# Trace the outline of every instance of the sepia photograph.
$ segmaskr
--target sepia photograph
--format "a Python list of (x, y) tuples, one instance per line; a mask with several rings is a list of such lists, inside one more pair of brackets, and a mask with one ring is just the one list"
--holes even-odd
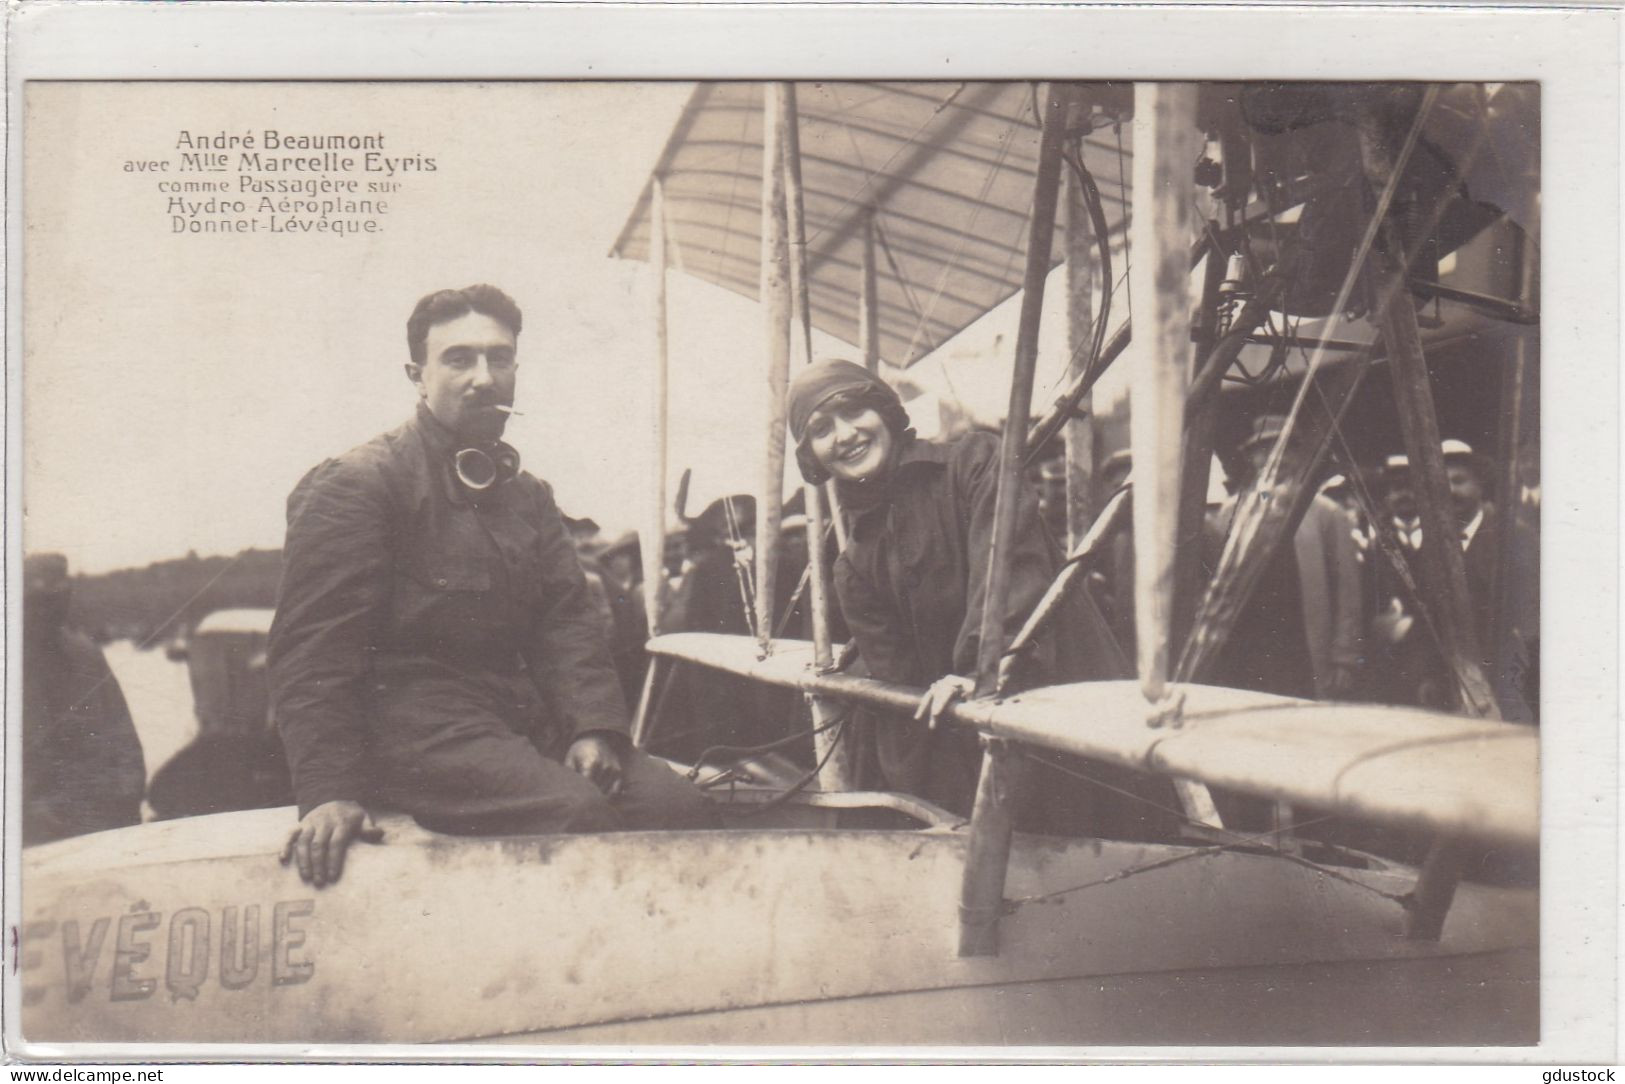
[(25, 1058), (150, 1050), (716, 1048), (1067, 1050), (1133, 1048), (1536, 1048), (1551, 1034), (1550, 861), (1542, 838), (1545, 736), (1573, 714), (1542, 687), (1543, 523), (1543, 333), (1543, 137), (1552, 102), (1540, 79), (1058, 78), (629, 79), (39, 78), (22, 83), (13, 209), (12, 479), (8, 749), (8, 1044)]

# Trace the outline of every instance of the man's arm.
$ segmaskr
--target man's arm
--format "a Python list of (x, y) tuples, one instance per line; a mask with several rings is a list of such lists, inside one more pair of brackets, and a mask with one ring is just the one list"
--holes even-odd
[(538, 482), (531, 490), (531, 521), (538, 533), (537, 552), (542, 602), (520, 651), (541, 694), (553, 708), (562, 727), (581, 745), (573, 748), (565, 761), (610, 794), (619, 784), (620, 755), (630, 750), (629, 722), (625, 701), (609, 652), (608, 631), (594, 606), (574, 547), (547, 483)]
[(290, 497), (282, 583), (268, 645), (268, 662), (273, 714), (286, 747), (302, 820), (283, 852), (283, 862), (296, 858), (302, 878), (318, 886), (338, 878), (346, 848), (354, 836), (377, 838), (359, 803), (366, 792), (362, 760), (365, 734), (365, 686), (369, 656), (388, 595), (389, 517), (384, 481), (364, 466), (340, 460), (326, 463), (306, 476)]

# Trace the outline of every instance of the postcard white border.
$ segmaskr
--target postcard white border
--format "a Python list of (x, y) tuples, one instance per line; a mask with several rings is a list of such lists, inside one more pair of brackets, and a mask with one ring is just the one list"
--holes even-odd
[[(955, 4), (779, 5), (324, 2), (152, 4), (70, 2), (13, 8), (8, 39), (7, 353), (20, 358), (21, 85), (30, 79), (343, 80), (714, 78), (1042, 78), (1539, 80), (1543, 105), (1543, 602), (1545, 689), (1542, 924), (1542, 1045), (1537, 1048), (1089, 1048), (1066, 1055), (1086, 1060), (1160, 1061), (1585, 1063), (1617, 1060), (1619, 868), (1619, 277), (1620, 13), (1611, 7), (1399, 7), (1384, 5), (1099, 4), (1075, 7)], [(7, 364), (7, 596), (19, 596), (20, 382)], [(219, 1048), (143, 1049), (97, 1045), (73, 1048), (72, 1056), (147, 1060), (221, 1057)], [(421, 1049), (373, 1046), (306, 1052), (368, 1059), (421, 1057)], [(932, 1051), (865, 1051), (857, 1060), (930, 1058)], [(16, 867), (7, 863), (6, 922), (16, 921)], [(234, 1057), (289, 1057), (287, 1048), (234, 1047)], [(1050, 1060), (1055, 1052), (1009, 1049), (994, 1056)], [(7, 681), (8, 719), (21, 706), (17, 681)], [(541, 1061), (567, 1056), (563, 1050), (537, 1048)], [(456, 1057), (480, 1058), (479, 1048), (456, 1048)], [(730, 1048), (711, 1053), (732, 1060), (748, 1053)], [(511, 1060), (519, 1051), (501, 1047), (489, 1055)], [(15, 796), (8, 794), (8, 823), (16, 824)]]

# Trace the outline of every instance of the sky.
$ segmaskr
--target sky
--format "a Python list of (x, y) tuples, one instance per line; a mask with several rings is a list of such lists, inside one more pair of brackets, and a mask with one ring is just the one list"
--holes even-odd
[[(403, 372), (405, 319), (418, 297), (437, 288), (489, 281), (512, 294), (524, 311), (516, 417), (506, 433), (530, 470), (550, 481), (569, 514), (592, 517), (611, 533), (640, 525), (652, 504), (653, 272), (646, 264), (607, 256), (692, 88), (686, 83), (241, 84), (30, 84), (26, 101), (23, 469), (24, 549), (62, 551), (76, 572), (94, 573), (178, 556), (281, 546), (286, 495), (310, 467), (405, 420), (416, 398)], [(756, 303), (674, 272), (670, 278), (670, 489), (685, 466), (694, 469), (689, 512), (722, 493), (758, 489), (764, 412), (765, 316)], [(374, 233), (269, 232), (270, 215), (242, 179), (322, 176), (239, 171), (248, 133), (262, 157), (323, 152), (267, 146), (266, 133), (356, 136), (355, 165), (326, 175), (359, 183), (338, 198), (387, 200)], [(917, 384), (971, 401), (973, 412), (997, 420), (1009, 367), (983, 364), (989, 353), (1011, 353), (1016, 301), (910, 370)], [(225, 180), (244, 211), (186, 213), (171, 200), (205, 201), (211, 194), (166, 191), (168, 184)], [(1046, 319), (1038, 403), (1062, 366), (1065, 329)], [(177, 221), (240, 222), (259, 219), (256, 233), (177, 232)], [(227, 172), (181, 172), (187, 153), (225, 153)], [(816, 333), (814, 355), (852, 355), (850, 346)], [(376, 145), (397, 169), (365, 170), (364, 153)], [(365, 192), (373, 181), (399, 184), (393, 193)]]

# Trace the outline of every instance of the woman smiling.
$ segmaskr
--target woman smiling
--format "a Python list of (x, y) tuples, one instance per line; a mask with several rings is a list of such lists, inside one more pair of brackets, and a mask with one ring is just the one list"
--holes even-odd
[[(999, 438), (976, 432), (947, 444), (918, 440), (897, 394), (875, 375), (848, 361), (827, 359), (802, 370), (790, 386), (788, 416), (801, 474), (812, 483), (833, 479), (851, 524), (849, 542), (834, 566), (837, 598), (868, 675), (891, 682), (929, 687), (912, 719), (884, 717), (860, 727), (860, 763), (887, 787), (923, 797), (963, 815), (970, 811), (981, 762), (972, 730), (935, 726), (943, 710), (973, 687), (992, 538)], [(1012, 687), (1126, 676), (1131, 672), (1093, 604), (1079, 593), (1016, 665)], [(1061, 553), (1041, 524), (1036, 494), (1022, 487), (1003, 627), (1012, 638), (1058, 571)], [(1090, 788), (1048, 785), (1034, 777), (1028, 822), (1042, 804), (1044, 826), (1058, 829), (1055, 803), (1039, 795), (1066, 793), (1074, 798), (1064, 820), (1099, 831), (1107, 814), (1098, 791), (1087, 812), (1076, 799)], [(1148, 830), (1136, 811), (1113, 809), (1110, 834), (1141, 836)], [(1120, 790), (1121, 774), (1090, 764), (1086, 773)]]

